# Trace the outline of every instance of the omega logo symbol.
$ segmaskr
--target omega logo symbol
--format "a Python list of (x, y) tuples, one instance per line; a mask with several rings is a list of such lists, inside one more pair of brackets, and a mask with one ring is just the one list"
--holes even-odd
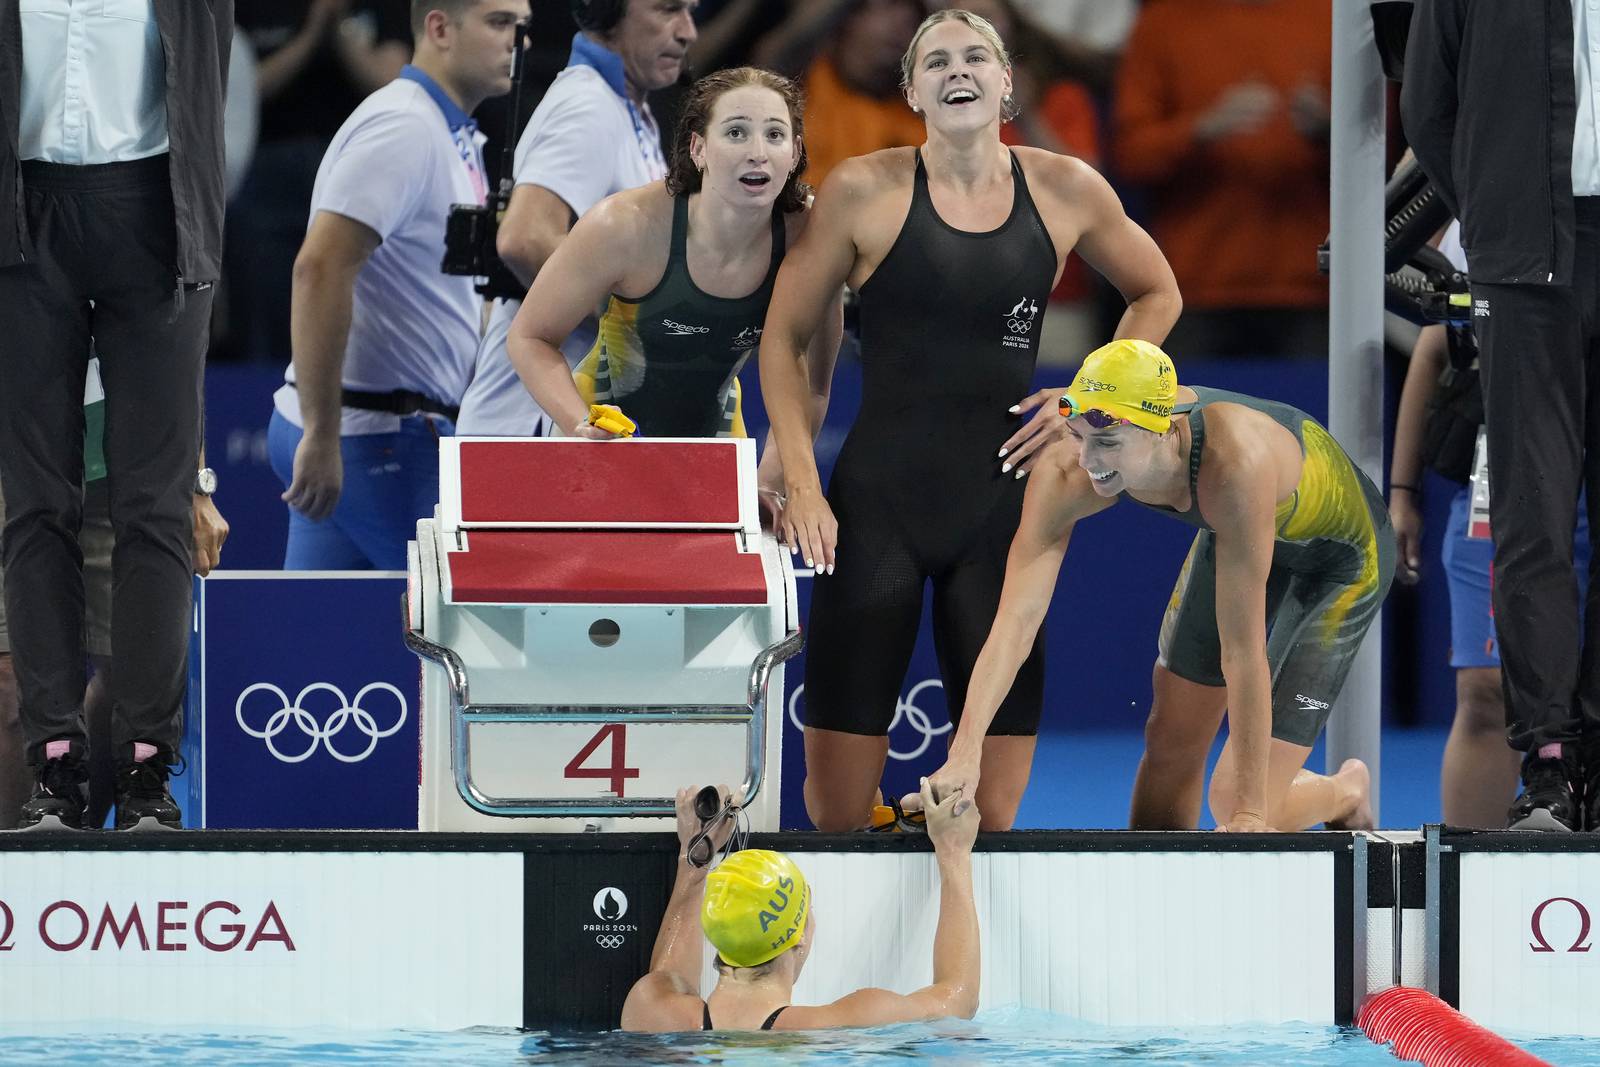
[(1577, 912), (1580, 924), (1578, 932), (1570, 946), (1563, 951), (1570, 953), (1588, 953), (1592, 946), (1586, 943), (1591, 929), (1591, 916), (1584, 904), (1573, 898), (1564, 896), (1546, 899), (1535, 908), (1531, 917), (1531, 931), (1535, 941), (1529, 944), (1531, 951), (1538, 953), (1550, 953), (1559, 951), (1547, 941), (1542, 928), (1543, 915), (1551, 905), (1559, 903), (1570, 904)]

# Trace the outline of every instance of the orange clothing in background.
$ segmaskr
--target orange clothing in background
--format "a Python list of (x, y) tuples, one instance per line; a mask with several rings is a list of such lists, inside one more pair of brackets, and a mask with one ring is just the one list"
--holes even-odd
[[(1326, 102), (1331, 82), (1331, 0), (1150, 0), (1144, 6), (1121, 63), (1116, 84), (1114, 158), (1122, 178), (1151, 192), (1151, 231), (1174, 270), (1187, 308), (1316, 307), (1327, 303), (1327, 281), (1316, 271), (1316, 249), (1330, 229), (1327, 146), (1303, 135), (1291, 122), (1289, 102), (1304, 85), (1314, 86)], [(1262, 127), (1201, 145), (1194, 135), (1195, 122), (1231, 88), (1245, 82), (1261, 82), (1279, 92), (1278, 107)]]
[(805, 140), (809, 163), (804, 179), (814, 187), (820, 187), (828, 172), (845, 159), (887, 148), (920, 145), (927, 138), (923, 119), (911, 110), (904, 98), (897, 94), (887, 98), (876, 98), (859, 93), (844, 83), (828, 58), (824, 56), (815, 60), (805, 76), (804, 89), (806, 95)]

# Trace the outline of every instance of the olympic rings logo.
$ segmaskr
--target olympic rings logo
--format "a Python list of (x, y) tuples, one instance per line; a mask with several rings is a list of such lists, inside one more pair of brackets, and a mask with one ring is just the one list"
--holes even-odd
[[(929, 713), (918, 707), (917, 698), (926, 689), (933, 686), (943, 689), (942, 680), (932, 677), (914, 685), (905, 697), (899, 698), (888, 731), (891, 737), (891, 744), (888, 753), (889, 757), (902, 761), (914, 761), (923, 756), (935, 738), (949, 733), (954, 725), (948, 720), (935, 727)], [(920, 742), (910, 752), (900, 752), (894, 748), (892, 739), (895, 729), (903, 721), (920, 733)], [(798, 701), (805, 688), (802, 682), (792, 693), (788, 703), (788, 717), (796, 729), (804, 729), (798, 711)]]
[(625, 936), (620, 934), (597, 934), (595, 938), (596, 943), (601, 947), (607, 949), (615, 949), (621, 947), (625, 940)]
[(1016, 334), (1026, 334), (1030, 332), (1034, 321), (1030, 319), (1021, 319), (1014, 317), (1007, 319), (1007, 325), (1011, 333)]
[[(284, 690), (270, 683), (260, 682), (245, 688), (236, 701), (236, 721), (246, 734), (264, 741), (269, 752), (280, 762), (298, 763), (310, 758), (321, 745), (336, 759), (345, 763), (361, 762), (373, 753), (379, 740), (394, 735), (406, 722), (408, 711), (406, 699), (398, 688), (387, 682), (373, 682), (360, 689), (353, 700), (347, 700), (339, 688), (329, 683), (311, 683), (302, 689), (291, 704)], [(365, 697), (377, 691), (385, 691), (394, 697), (398, 705), (398, 716), (393, 725), (380, 730), (374, 716), (361, 706)], [(263, 727), (257, 730), (245, 719), (246, 700), (257, 691), (274, 694), (280, 705), (267, 719)], [(323, 723), (303, 706), (308, 695), (321, 691), (330, 693), (338, 700), (338, 706)], [(352, 754), (339, 750), (334, 741), (348, 725), (367, 737), (366, 747)], [(303, 751), (286, 753), (277, 747), (276, 740), (291, 724), (310, 742)]]

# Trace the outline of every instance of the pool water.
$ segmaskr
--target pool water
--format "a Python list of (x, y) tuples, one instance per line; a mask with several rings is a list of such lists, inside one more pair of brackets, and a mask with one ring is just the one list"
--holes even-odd
[[(8, 1064), (175, 1063), (243, 1067), (260, 1064), (567, 1064), (598, 1065), (705, 1064), (750, 1065), (857, 1062), (868, 1058), (979, 1065), (1005, 1060), (1042, 1063), (1090, 1064), (1325, 1065), (1396, 1065), (1390, 1053), (1355, 1030), (1315, 1026), (1223, 1027), (1156, 1030), (1094, 1026), (1041, 1011), (1012, 1008), (983, 1012), (974, 1020), (810, 1033), (562, 1034), (483, 1028), (447, 1033), (396, 1031), (370, 1034), (328, 1030), (197, 1030), (187, 1033), (117, 1030), (0, 1034), (0, 1060)], [(1522, 1044), (1553, 1064), (1600, 1067), (1600, 1041), (1542, 1039)]]

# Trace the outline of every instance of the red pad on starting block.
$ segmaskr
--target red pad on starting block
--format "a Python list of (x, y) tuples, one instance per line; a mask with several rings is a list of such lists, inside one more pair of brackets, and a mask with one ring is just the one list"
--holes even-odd
[(736, 539), (727, 533), (666, 530), (474, 530), (467, 535), (468, 550), (448, 553), (451, 603), (555, 603), (764, 605), (770, 595), (759, 554), (738, 552)]
[(575, 441), (571, 443), (542, 441), (537, 448), (518, 441), (460, 441), (459, 445), (460, 524), (600, 526), (739, 526), (741, 520), (738, 453), (725, 442)]

